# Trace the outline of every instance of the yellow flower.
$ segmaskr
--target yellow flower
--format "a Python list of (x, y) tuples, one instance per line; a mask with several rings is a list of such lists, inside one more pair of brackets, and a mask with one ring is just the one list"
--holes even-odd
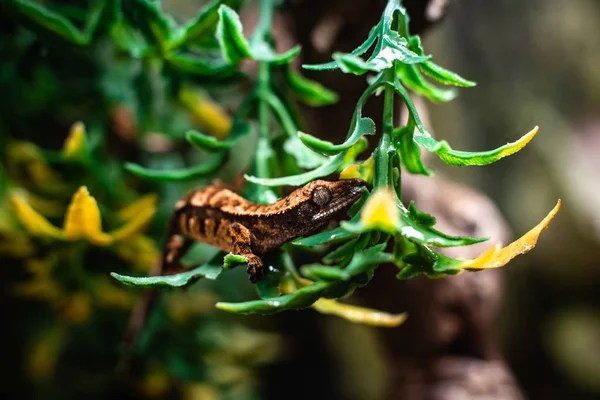
[(362, 209), (360, 222), (366, 227), (379, 229), (383, 231), (391, 233), (395, 232), (400, 221), (400, 214), (393, 195), (390, 189), (386, 188), (382, 189), (379, 189), (369, 197)]
[(346, 167), (340, 174), (340, 179), (350, 179), (359, 178), (371, 184), (372, 184), (374, 177), (374, 173), (375, 161), (372, 156), (366, 160), (359, 164), (351, 164)]
[(485, 252), (475, 259), (467, 260), (459, 267), (464, 270), (478, 270), (496, 268), (501, 267), (505, 265), (514, 258), (519, 255), (525, 254), (534, 248), (542, 231), (546, 229), (551, 221), (560, 209), (561, 201), (559, 200), (556, 205), (544, 219), (536, 226), (520, 238), (502, 249), (499, 245), (492, 246)]
[(63, 145), (63, 156), (67, 159), (75, 159), (84, 157), (87, 150), (87, 141), (85, 131), (85, 125), (81, 122), (77, 122), (72, 125), (69, 134)]
[(143, 206), (131, 205), (138, 213), (125, 213), (129, 218), (120, 228), (109, 233), (103, 232), (100, 212), (96, 201), (89, 193), (86, 187), (82, 186), (74, 195), (71, 202), (68, 206), (62, 229), (51, 224), (47, 219), (32, 208), (21, 193), (13, 191), (9, 197), (15, 210), (17, 218), (29, 233), (36, 236), (68, 241), (81, 240), (86, 240), (95, 245), (106, 246), (121, 240), (130, 238), (140, 232), (153, 217), (156, 209), (155, 204), (156, 200), (152, 201), (143, 198), (137, 202), (142, 202)]
[(44, 193), (64, 193), (69, 190), (69, 186), (50, 166), (42, 154), (39, 148), (32, 142), (10, 142), (6, 151), (7, 157), (7, 173), (12, 178), (23, 183), (23, 186), (33, 187)]
[(179, 91), (179, 99), (192, 113), (195, 122), (202, 126), (208, 133), (220, 139), (225, 138), (229, 132), (232, 124), (231, 119), (227, 113), (217, 104), (206, 97), (198, 95), (191, 90), (184, 88)]
[[(407, 313), (393, 314), (378, 310), (352, 305), (342, 303), (335, 300), (325, 298), (321, 298), (310, 306), (320, 313), (325, 314), (334, 315), (351, 322), (366, 325), (380, 327), (396, 327), (402, 324), (407, 318)], [(294, 277), (294, 279), (286, 279), (281, 285), (281, 291), (285, 294), (296, 291), (300, 287), (305, 287), (315, 283), (310, 280), (300, 277)]]
[(34, 342), (29, 349), (29, 351), (25, 358), (25, 367), (30, 379), (35, 382), (43, 382), (51, 378), (54, 372), (56, 364), (60, 355), (63, 350), (66, 343), (66, 332), (62, 326), (58, 325), (39, 334), (39, 339)]

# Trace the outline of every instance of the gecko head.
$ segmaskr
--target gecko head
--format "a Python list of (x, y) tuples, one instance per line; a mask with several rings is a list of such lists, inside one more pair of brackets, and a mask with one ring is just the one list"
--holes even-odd
[(363, 188), (366, 188), (367, 184), (362, 179), (347, 179), (349, 180), (330, 181), (316, 180), (306, 185), (303, 189), (304, 195), (310, 205), (312, 222), (325, 222), (332, 218), (335, 214), (348, 210), (352, 204), (360, 198)]

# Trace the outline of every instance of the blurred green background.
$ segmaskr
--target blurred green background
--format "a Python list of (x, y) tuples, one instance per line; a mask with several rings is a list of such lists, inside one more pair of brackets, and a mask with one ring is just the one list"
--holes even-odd
[[(225, 279), (197, 284), (188, 291), (167, 295), (153, 321), (153, 335), (146, 340), (143, 360), (135, 360), (128, 375), (113, 373), (120, 355), (120, 339), (137, 292), (115, 284), (107, 278), (110, 271), (145, 274), (173, 203), (189, 186), (206, 183), (151, 185), (122, 171), (122, 161), (143, 162), (154, 167), (177, 167), (196, 160), (198, 155), (177, 144), (189, 126), (203, 127), (197, 104), (184, 101), (189, 88), (197, 101), (215, 100), (226, 114), (232, 111), (240, 98), (237, 87), (159, 69), (153, 61), (133, 60), (105, 39), (92, 48), (72, 48), (57, 40), (45, 40), (9, 12), (0, 12), (0, 143), (1, 158), (0, 239), (1, 306), (5, 347), (2, 358), (1, 398), (121, 398), (253, 399), (290, 398), (362, 398), (345, 395), (343, 373), (367, 357), (334, 358), (327, 344), (346, 336), (346, 346), (370, 356), (386, 349), (369, 350), (368, 329), (357, 331), (310, 311), (288, 313), (267, 318), (229, 316), (213, 308), (218, 299), (241, 300), (253, 295), (243, 271), (234, 271)], [(534, 251), (506, 266), (507, 279), (500, 327), (504, 354), (525, 395), (533, 399), (600, 399), (600, 157), (600, 2), (595, 0), (463, 1), (452, 2), (445, 18), (424, 36), (425, 46), (441, 64), (479, 83), (475, 89), (461, 90), (459, 98), (446, 105), (428, 105), (432, 130), (459, 150), (484, 150), (514, 140), (537, 124), (541, 129), (536, 139), (519, 154), (487, 167), (458, 169), (435, 164), (444, 175), (481, 190), (496, 202), (516, 236), (528, 231), (561, 197), (564, 207)], [(89, 247), (26, 236), (15, 217), (10, 194), (19, 189), (55, 226), (60, 226), (72, 195), (83, 184), (99, 202), (107, 232), (124, 224), (118, 210), (147, 193), (158, 193), (157, 215), (147, 230), (140, 229), (132, 239), (109, 246)], [(74, 122), (84, 121), (94, 158), (92, 164), (45, 162), (58, 154)], [(163, 6), (179, 19), (192, 18), (201, 2), (169, 0)], [(361, 384), (380, 387), (385, 371), (382, 360), (370, 359), (373, 373)], [(60, 10), (75, 20), (83, 20), (78, 2), (58, 2)]]

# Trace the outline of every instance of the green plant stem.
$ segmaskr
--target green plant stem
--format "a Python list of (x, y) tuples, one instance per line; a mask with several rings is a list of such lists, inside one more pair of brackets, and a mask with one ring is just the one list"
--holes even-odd
[[(391, 144), (391, 137), (393, 129), (394, 115), (393, 111), (394, 107), (394, 88), (390, 85), (386, 85), (384, 92), (384, 104), (383, 109), (382, 132), (381, 138), (379, 144), (374, 153), (375, 161), (375, 169), (374, 188), (381, 188), (389, 185), (389, 151)], [(384, 72), (384, 76), (391, 82), (394, 78), (394, 68), (390, 68)]]
[(252, 40), (259, 40), (269, 35), (272, 29), (273, 5), (272, 0), (261, 0), (260, 4), (259, 17), (259, 22), (257, 26), (253, 35)]

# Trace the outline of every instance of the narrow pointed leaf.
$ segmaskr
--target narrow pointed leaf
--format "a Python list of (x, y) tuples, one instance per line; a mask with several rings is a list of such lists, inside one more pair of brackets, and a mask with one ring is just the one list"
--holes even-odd
[(183, 287), (195, 282), (199, 279), (204, 278), (213, 280), (217, 278), (223, 269), (219, 264), (213, 263), (208, 263), (188, 271), (172, 275), (148, 277), (134, 277), (121, 275), (113, 272), (111, 276), (123, 283), (134, 286), (150, 288), (164, 288)]
[(237, 8), (242, 2), (242, 0), (215, 0), (203, 7), (197, 15), (183, 26), (181, 35), (178, 40), (172, 43), (169, 47), (172, 48), (176, 48), (188, 44), (197, 44), (200, 42), (205, 41), (208, 37), (212, 37), (217, 25), (219, 18), (218, 10), (221, 5), (225, 4), (233, 8)]
[(236, 314), (244, 315), (257, 314), (271, 314), (287, 310), (302, 309), (308, 307), (320, 298), (328, 286), (328, 283), (322, 282), (316, 282), (308, 286), (304, 287), (294, 292), (271, 299), (250, 301), (237, 303), (220, 302), (215, 305), (218, 309)]
[(297, 135), (291, 137), (287, 138), (283, 145), (283, 150), (294, 158), (298, 167), (305, 169), (317, 168), (322, 165), (327, 161), (327, 157), (315, 152), (302, 143)]
[[(372, 28), (366, 41), (361, 44), (361, 45), (351, 52), (352, 55), (357, 56), (361, 56), (375, 43), (378, 38), (380, 23)], [(320, 64), (316, 64), (312, 65), (306, 64), (302, 66), (305, 69), (318, 71), (339, 69), (339, 64), (335, 61), (332, 62)]]
[(191, 144), (203, 150), (211, 152), (217, 151), (221, 151), (229, 149), (242, 137), (243, 137), (250, 133), (250, 126), (247, 124), (238, 124), (232, 128), (227, 140), (219, 140), (213, 136), (211, 136), (192, 130), (188, 131), (186, 134), (186, 140)]
[(337, 227), (337, 228), (323, 232), (304, 238), (297, 239), (292, 242), (294, 245), (310, 247), (322, 244), (334, 242), (339, 241), (358, 236), (358, 233), (351, 232), (346, 230), (341, 227)]
[(448, 165), (459, 166), (475, 165), (480, 166), (493, 163), (504, 157), (514, 154), (520, 150), (531, 141), (538, 131), (537, 125), (536, 127), (518, 140), (490, 151), (480, 152), (469, 152), (453, 150), (446, 141), (437, 141), (426, 132), (419, 132), (415, 133), (414, 141), (425, 147), (429, 151), (435, 153), (443, 161)]
[(261, 178), (245, 175), (246, 180), (265, 186), (271, 186), (269, 187), (290, 185), (291, 186), (301, 186), (311, 181), (328, 175), (334, 172), (343, 164), (344, 158), (344, 153), (341, 153), (333, 157), (330, 157), (328, 161), (316, 169), (301, 174), (278, 178)]
[(401, 325), (408, 317), (408, 313), (393, 314), (373, 309), (346, 304), (330, 299), (320, 299), (311, 306), (320, 313), (332, 315), (340, 317), (350, 322), (372, 326), (383, 327), (396, 327)]
[(153, 170), (147, 169), (137, 164), (128, 163), (124, 166), (126, 170), (134, 174), (144, 178), (159, 181), (183, 181), (207, 175), (216, 171), (222, 164), (225, 157), (225, 153), (218, 154), (211, 159), (197, 166), (178, 170)]
[(327, 105), (335, 103), (338, 99), (338, 95), (317, 82), (304, 77), (289, 67), (287, 70), (286, 76), (287, 82), (290, 88), (299, 99), (301, 101), (306, 104), (314, 107)]
[(360, 118), (356, 124), (353, 130), (345, 142), (339, 145), (335, 145), (331, 142), (322, 140), (308, 134), (301, 132), (297, 134), (304, 144), (313, 150), (328, 155), (335, 155), (351, 147), (362, 137), (368, 135), (375, 135), (375, 123), (369, 118)]
[(312, 265), (307, 265), (303, 267), (301, 271), (304, 276), (312, 280), (317, 281), (333, 282), (338, 281), (345, 281), (349, 280), (351, 276), (346, 272), (336, 267), (325, 266), (323, 265), (316, 264)]
[(412, 129), (406, 126), (395, 129), (392, 134), (392, 140), (398, 153), (401, 162), (407, 170), (409, 172), (415, 174), (420, 174), (428, 176), (432, 175), (432, 172), (426, 168), (421, 159), (421, 150), (414, 140), (414, 124)]
[(429, 99), (434, 102), (446, 103), (457, 97), (457, 91), (452, 88), (440, 88), (432, 84), (422, 76), (415, 66), (411, 65), (407, 65), (399, 69), (400, 78), (407, 87), (416, 93)]
[(465, 87), (471, 87), (476, 86), (476, 83), (472, 81), (466, 79), (457, 74), (437, 65), (431, 61), (427, 61), (418, 65), (423, 73), (434, 79), (439, 82), (447, 85), (451, 85)]
[(236, 65), (244, 58), (252, 56), (249, 45), (243, 34), (243, 28), (238, 15), (233, 9), (225, 5), (221, 5), (218, 10), (219, 16), (219, 22), (217, 26), (217, 38), (224, 56), (232, 65)]
[(16, 0), (10, 5), (24, 16), (36, 23), (37, 25), (46, 29), (54, 34), (79, 45), (86, 45), (90, 43), (90, 39), (96, 28), (104, 7), (105, 1), (99, 2), (97, 4), (89, 14), (89, 18), (86, 32), (82, 32), (71, 22), (63, 16), (44, 7), (38, 3), (32, 1), (20, 0)]
[(342, 53), (334, 53), (333, 57), (342, 72), (347, 73), (351, 73), (357, 75), (362, 75), (370, 71), (376, 71), (376, 66), (364, 60), (360, 57), (352, 54)]
[(217, 76), (221, 78), (231, 75), (235, 69), (228, 63), (222, 59), (217, 59), (199, 56), (186, 53), (170, 53), (165, 57), (166, 61), (178, 70), (202, 76)]

